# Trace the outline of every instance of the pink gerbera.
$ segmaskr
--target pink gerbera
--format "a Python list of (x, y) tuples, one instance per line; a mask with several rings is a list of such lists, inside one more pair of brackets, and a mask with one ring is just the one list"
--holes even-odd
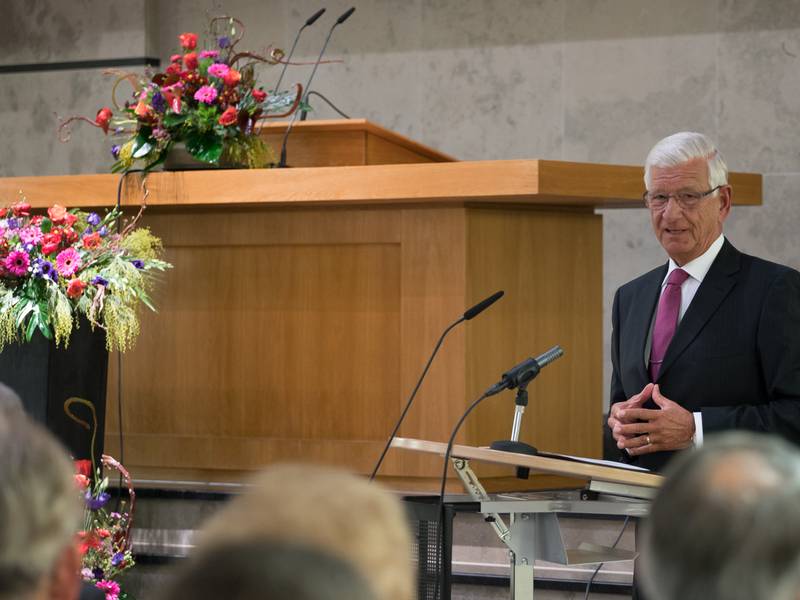
[(44, 235), (41, 230), (37, 227), (33, 226), (29, 226), (19, 230), (19, 236), (22, 242), (27, 244), (28, 243), (37, 244), (41, 243)]
[(82, 263), (79, 253), (73, 248), (67, 248), (59, 253), (56, 258), (58, 274), (64, 277), (72, 277), (80, 267)]
[(116, 582), (109, 580), (103, 580), (96, 583), (95, 587), (105, 592), (106, 600), (117, 600), (120, 592), (120, 586)]
[(208, 67), (208, 74), (212, 76), (217, 77), (221, 79), (225, 77), (231, 69), (226, 64), (220, 63), (215, 63)]
[(202, 86), (195, 92), (194, 97), (195, 100), (208, 104), (212, 104), (217, 97), (217, 90), (212, 86)]
[(14, 276), (21, 277), (27, 274), (28, 269), (30, 262), (29, 255), (23, 251), (13, 251), (9, 253), (4, 262), (4, 266), (7, 272)]

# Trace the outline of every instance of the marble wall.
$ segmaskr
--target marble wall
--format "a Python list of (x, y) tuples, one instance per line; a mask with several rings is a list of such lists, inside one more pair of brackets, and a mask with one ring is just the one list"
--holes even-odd
[[(328, 55), (344, 61), (322, 67), (313, 86), (352, 116), (365, 117), (462, 159), (542, 158), (640, 164), (650, 146), (664, 135), (683, 129), (701, 130), (716, 139), (733, 170), (757, 171), (765, 174), (765, 201), (763, 207), (734, 209), (725, 230), (741, 250), (800, 267), (800, 241), (795, 233), (800, 211), (796, 197), (800, 176), (800, 0), (370, 0), (359, 2), (354, 16), (335, 33)], [(207, 15), (225, 11), (246, 21), (246, 48), (289, 47), (299, 23), (324, 3), (329, 11), (299, 42), (297, 60), (313, 60), (334, 17), (344, 11), (352, 0), (227, 0), (79, 0), (5, 0), (6, 14), (0, 25), (0, 64), (149, 56), (168, 57), (177, 44), (176, 34), (188, 30), (202, 31)], [(106, 140), (91, 127), (77, 128), (69, 145), (56, 142), (54, 114), (92, 114), (109, 100), (110, 80), (97, 70), (0, 75), (0, 176), (104, 171), (109, 163)], [(605, 315), (616, 286), (665, 260), (642, 210), (606, 210), (604, 214)], [(310, 67), (292, 67), (288, 79), (305, 83)], [(335, 118), (334, 111), (315, 100), (315, 118)], [(277, 70), (263, 69), (260, 75), (267, 87), (277, 78)]]

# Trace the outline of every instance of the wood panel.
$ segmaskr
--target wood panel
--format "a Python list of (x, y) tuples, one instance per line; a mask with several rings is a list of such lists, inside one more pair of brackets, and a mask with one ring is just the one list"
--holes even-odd
[[(468, 215), (468, 298), (471, 303), (498, 289), (506, 290), (505, 298), (468, 325), (466, 365), (467, 396), (474, 399), (510, 367), (530, 356), (536, 356), (558, 343), (565, 349), (565, 356), (547, 367), (529, 386), (529, 405), (524, 415), (520, 439), (544, 450), (599, 457), (601, 452), (602, 362), (602, 292), (602, 218), (589, 212), (470, 209)], [(468, 443), (477, 446), (489, 445), (490, 441), (510, 438), (515, 392), (507, 391), (482, 403), (468, 422)]]
[[(157, 292), (159, 314), (143, 314), (142, 334), (136, 348), (123, 358), (123, 383), (125, 402), (126, 461), (132, 466), (164, 466), (165, 460), (190, 468), (254, 468), (289, 455), (309, 457), (321, 453), (356, 468), (377, 458), (379, 442), (390, 430), (400, 405), (400, 212), (394, 211), (346, 210), (332, 215), (317, 211), (227, 214), (210, 212), (188, 216), (176, 214), (150, 216), (149, 225), (166, 240), (168, 258), (175, 266)], [(106, 441), (113, 449), (119, 432), (114, 395), (116, 377), (110, 377), (109, 421)], [(308, 450), (297, 453), (298, 444)]]

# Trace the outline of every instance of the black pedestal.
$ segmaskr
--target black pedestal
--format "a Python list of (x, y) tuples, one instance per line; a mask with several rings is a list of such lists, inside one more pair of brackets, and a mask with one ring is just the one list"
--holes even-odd
[[(78, 328), (73, 330), (69, 345), (66, 349), (56, 347), (54, 342), (46, 339), (37, 331), (30, 343), (17, 343), (6, 346), (0, 354), (0, 380), (18, 393), (29, 415), (43, 424), (59, 438), (75, 459), (92, 459), (92, 431), (85, 428), (68, 417), (64, 409), (64, 404), (67, 399), (75, 397), (90, 401), (94, 406), (97, 418), (97, 430), (95, 435), (94, 464), (99, 465), (103, 449), (108, 361), (108, 353), (105, 347), (105, 333), (99, 327), (93, 331), (86, 321)], [(70, 411), (88, 424), (93, 425), (93, 417), (89, 408), (74, 402)]]

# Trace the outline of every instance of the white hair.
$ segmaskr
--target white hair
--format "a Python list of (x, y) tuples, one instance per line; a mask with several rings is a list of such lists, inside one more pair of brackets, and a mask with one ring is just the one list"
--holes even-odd
[(669, 136), (657, 142), (649, 152), (645, 161), (645, 167), (644, 180), (646, 188), (650, 190), (651, 182), (651, 167), (673, 167), (697, 158), (703, 158), (707, 160), (709, 176), (708, 183), (709, 189), (728, 184), (728, 168), (721, 154), (714, 143), (706, 135), (695, 132), (680, 132)]
[(800, 592), (800, 452), (796, 446), (780, 438), (738, 431), (715, 435), (700, 450), (683, 453), (670, 463), (663, 486), (653, 504), (644, 528), (641, 558), (644, 583), (650, 597), (660, 600), (795, 600)]
[(33, 592), (52, 571), (62, 552), (72, 543), (80, 525), (81, 510), (78, 490), (75, 486), (72, 465), (66, 452), (50, 433), (19, 411), (0, 411), (0, 599), (25, 597)]

